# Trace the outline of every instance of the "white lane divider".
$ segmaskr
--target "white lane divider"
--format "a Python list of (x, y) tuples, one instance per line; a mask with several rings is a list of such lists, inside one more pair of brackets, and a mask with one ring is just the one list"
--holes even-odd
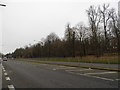
[(68, 67), (66, 66), (58, 66), (61, 67)]
[(9, 74), (5, 73), (4, 73), (5, 76)]
[(11, 79), (9, 77), (5, 77), (5, 78), (7, 81)]
[(52, 70), (63, 69), (68, 69), (77, 68), (75, 67), (62, 67), (60, 68), (55, 68)]
[(51, 70), (55, 70), (57, 69), (53, 69)]
[(109, 74), (118, 73), (116, 72), (100, 72), (98, 73), (85, 73), (86, 75), (91, 74), (91, 75), (94, 74)]
[(120, 79), (114, 79), (118, 81), (120, 80)]
[(0, 63), (0, 90), (2, 90), (2, 63)]
[[(11, 90), (15, 90), (14, 86), (12, 85), (8, 85), (8, 89)], [(4, 75), (7, 76), (8, 74), (4, 71), (6, 71), (4, 67), (2, 66), (4, 65), (1, 66), (4, 72)], [(10, 77), (6, 77), (4, 78), (8, 81), (10, 81)]]
[(68, 71), (72, 71), (70, 72), (75, 71), (85, 71), (94, 70), (92, 69), (76, 69), (74, 70), (65, 70)]
[(15, 90), (14, 86), (12, 85), (8, 85), (9, 90)]
[(86, 76), (91, 77), (97, 78), (105, 80), (113, 81), (115, 80), (107, 78), (96, 76), (90, 76), (85, 74)]
[(5, 72), (7, 70), (2, 70)]
[(115, 80), (107, 78), (96, 76), (92, 76), (87, 74), (83, 74), (71, 72), (68, 73), (70, 73), (79, 75), (84, 76), (96, 78), (104, 80), (113, 81)]
[(4, 66), (2, 69), (5, 70)]

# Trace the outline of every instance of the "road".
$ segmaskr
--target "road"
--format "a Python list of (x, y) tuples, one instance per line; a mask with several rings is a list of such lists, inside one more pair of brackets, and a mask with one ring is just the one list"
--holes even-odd
[(0, 60), (0, 90), (2, 89), (2, 66), (1, 68), (2, 65)]
[(96, 70), (95, 69), (72, 67), (62, 66), (45, 64), (35, 63), (23, 61), (11, 60), (6, 61), (2, 62), (2, 88), (39, 88), (118, 88), (118, 80), (119, 82), (118, 76), (118, 72), (114, 71)]

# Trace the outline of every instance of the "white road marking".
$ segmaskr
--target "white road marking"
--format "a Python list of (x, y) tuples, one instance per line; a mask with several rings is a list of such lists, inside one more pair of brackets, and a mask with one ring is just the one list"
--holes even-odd
[(40, 64), (43, 65), (48, 65), (46, 64)]
[(52, 69), (55, 70), (57, 69)]
[(6, 73), (4, 73), (4, 75), (9, 75)]
[(4, 66), (2, 69), (5, 70)]
[(91, 74), (91, 75), (94, 74), (107, 74), (116, 73), (118, 72), (100, 72), (98, 73), (85, 73), (86, 75)]
[(6, 71), (4, 70), (3, 70), (4, 72)]
[(116, 79), (114, 79), (118, 81), (119, 80), (120, 80), (120, 79)]
[(2, 62), (0, 65), (0, 90), (2, 90)]
[(66, 66), (58, 66), (61, 67), (68, 67)]
[(15, 90), (14, 86), (12, 85), (8, 85), (9, 90)]
[(11, 79), (9, 77), (5, 77), (5, 78), (7, 81)]
[(76, 73), (72, 72), (68, 72), (70, 73), (79, 75), (84, 76), (96, 78), (104, 80), (113, 81), (115, 80), (107, 78), (97, 76), (93, 76), (85, 74)]
[(73, 70), (65, 70), (68, 71), (85, 71), (94, 70), (92, 69), (77, 69)]
[(53, 68), (57, 70), (58, 69), (66, 69), (77, 68), (75, 67), (63, 67), (59, 68)]
[(2, 62), (1, 64), (2, 69), (3, 67)]
[(106, 78), (97, 76), (93, 76), (87, 75), (85, 73), (85, 76), (97, 78), (105, 80), (114, 81), (113, 79)]

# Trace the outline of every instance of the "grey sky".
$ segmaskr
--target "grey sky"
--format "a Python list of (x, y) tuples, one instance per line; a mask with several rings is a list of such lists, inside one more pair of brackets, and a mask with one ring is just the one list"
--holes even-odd
[[(0, 48), (0, 52), (2, 52), (5, 54), (9, 52), (13, 52), (16, 48), (23, 47), (26, 45), (32, 44), (36, 43), (42, 39), (40, 38), (45, 38), (49, 33), (54, 32), (61, 38), (64, 36), (65, 26), (69, 21), (72, 27), (73, 26), (78, 23), (82, 21), (87, 25), (87, 15), (85, 11), (85, 10), (89, 8), (90, 5), (100, 5), (104, 3), (110, 3), (110, 7), (112, 7), (116, 9), (117, 11), (118, 7), (118, 1), (120, 0), (1, 0), (1, 2), (6, 4), (7, 6), (6, 8), (0, 7)], [(36, 42), (33, 41), (36, 40)], [(2, 46), (2, 50), (1, 48)]]

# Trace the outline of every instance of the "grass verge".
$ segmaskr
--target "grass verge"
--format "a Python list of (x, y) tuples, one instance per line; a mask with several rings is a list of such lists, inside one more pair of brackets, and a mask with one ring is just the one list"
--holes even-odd
[(97, 57), (99, 58), (92, 56), (85, 56), (87, 57), (79, 58), (81, 57), (69, 58), (51, 58), (53, 57), (49, 58), (27, 58), (30, 59), (35, 60), (48, 61), (59, 61), (72, 62), (78, 62), (91, 63), (97, 63), (110, 64), (120, 64), (120, 61), (118, 56), (109, 56)]

